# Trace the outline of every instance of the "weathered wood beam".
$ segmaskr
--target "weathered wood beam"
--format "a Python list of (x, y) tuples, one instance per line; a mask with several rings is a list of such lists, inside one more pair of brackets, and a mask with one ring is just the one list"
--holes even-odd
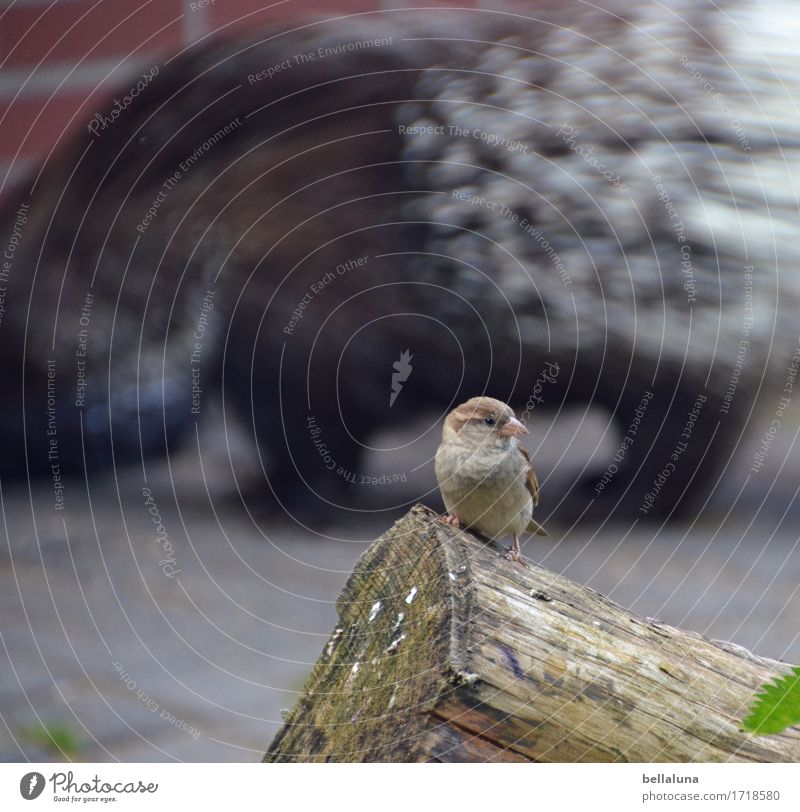
[(740, 731), (739, 723), (761, 683), (788, 670), (783, 664), (755, 656), (736, 646), (710, 641), (697, 634), (638, 618), (595, 592), (536, 566), (526, 569), (503, 558), (499, 550), (467, 532), (442, 526), (430, 510), (417, 505), (364, 553), (338, 600), (339, 622), (308, 679), (303, 692), (265, 755), (265, 761), (488, 761), (609, 762), (800, 761), (800, 728), (762, 738)]

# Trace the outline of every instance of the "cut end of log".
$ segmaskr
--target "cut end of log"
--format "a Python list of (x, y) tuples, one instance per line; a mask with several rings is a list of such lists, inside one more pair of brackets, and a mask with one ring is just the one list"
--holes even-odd
[(501, 550), (466, 531), (441, 524), (433, 512), (417, 504), (363, 554), (337, 602), (339, 620), (297, 701), (264, 757), (264, 761), (550, 761), (555, 762), (800, 761), (800, 730), (794, 728), (776, 736), (756, 737), (740, 730), (739, 724), (760, 684), (784, 671), (782, 665), (689, 632), (640, 619), (591, 590), (538, 567), (525, 568), (505, 559)]

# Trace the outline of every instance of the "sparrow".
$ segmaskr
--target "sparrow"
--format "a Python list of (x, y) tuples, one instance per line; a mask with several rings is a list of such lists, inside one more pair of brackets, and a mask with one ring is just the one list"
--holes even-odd
[(507, 404), (493, 398), (481, 396), (472, 398), (449, 413), (444, 422), (442, 439), (435, 456), (435, 473), (447, 512), (442, 521), (453, 526), (471, 529), (494, 541), (510, 534), (513, 541), (506, 557), (523, 565), (518, 537), (524, 531), (543, 536), (549, 535), (532, 517), (533, 508), (539, 503), (539, 483), (532, 465), (531, 454), (517, 442), (519, 437), (529, 432)]

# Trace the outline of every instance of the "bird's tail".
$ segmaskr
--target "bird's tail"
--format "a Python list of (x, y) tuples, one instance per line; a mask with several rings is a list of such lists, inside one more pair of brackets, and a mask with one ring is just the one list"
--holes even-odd
[(549, 534), (535, 519), (531, 519), (526, 529), (527, 532), (535, 535), (542, 536), (549, 536)]

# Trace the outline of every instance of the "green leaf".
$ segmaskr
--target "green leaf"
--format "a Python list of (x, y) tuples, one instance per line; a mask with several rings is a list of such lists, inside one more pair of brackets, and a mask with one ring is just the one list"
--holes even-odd
[(748, 716), (742, 722), (743, 729), (761, 735), (781, 732), (788, 727), (800, 724), (800, 666), (793, 668), (791, 673), (782, 678), (778, 678), (761, 686), (761, 692), (757, 696)]
[(75, 755), (80, 748), (81, 744), (79, 736), (69, 726), (55, 722), (47, 723), (27, 725), (21, 732), (25, 739), (53, 754), (62, 754), (68, 757)]

